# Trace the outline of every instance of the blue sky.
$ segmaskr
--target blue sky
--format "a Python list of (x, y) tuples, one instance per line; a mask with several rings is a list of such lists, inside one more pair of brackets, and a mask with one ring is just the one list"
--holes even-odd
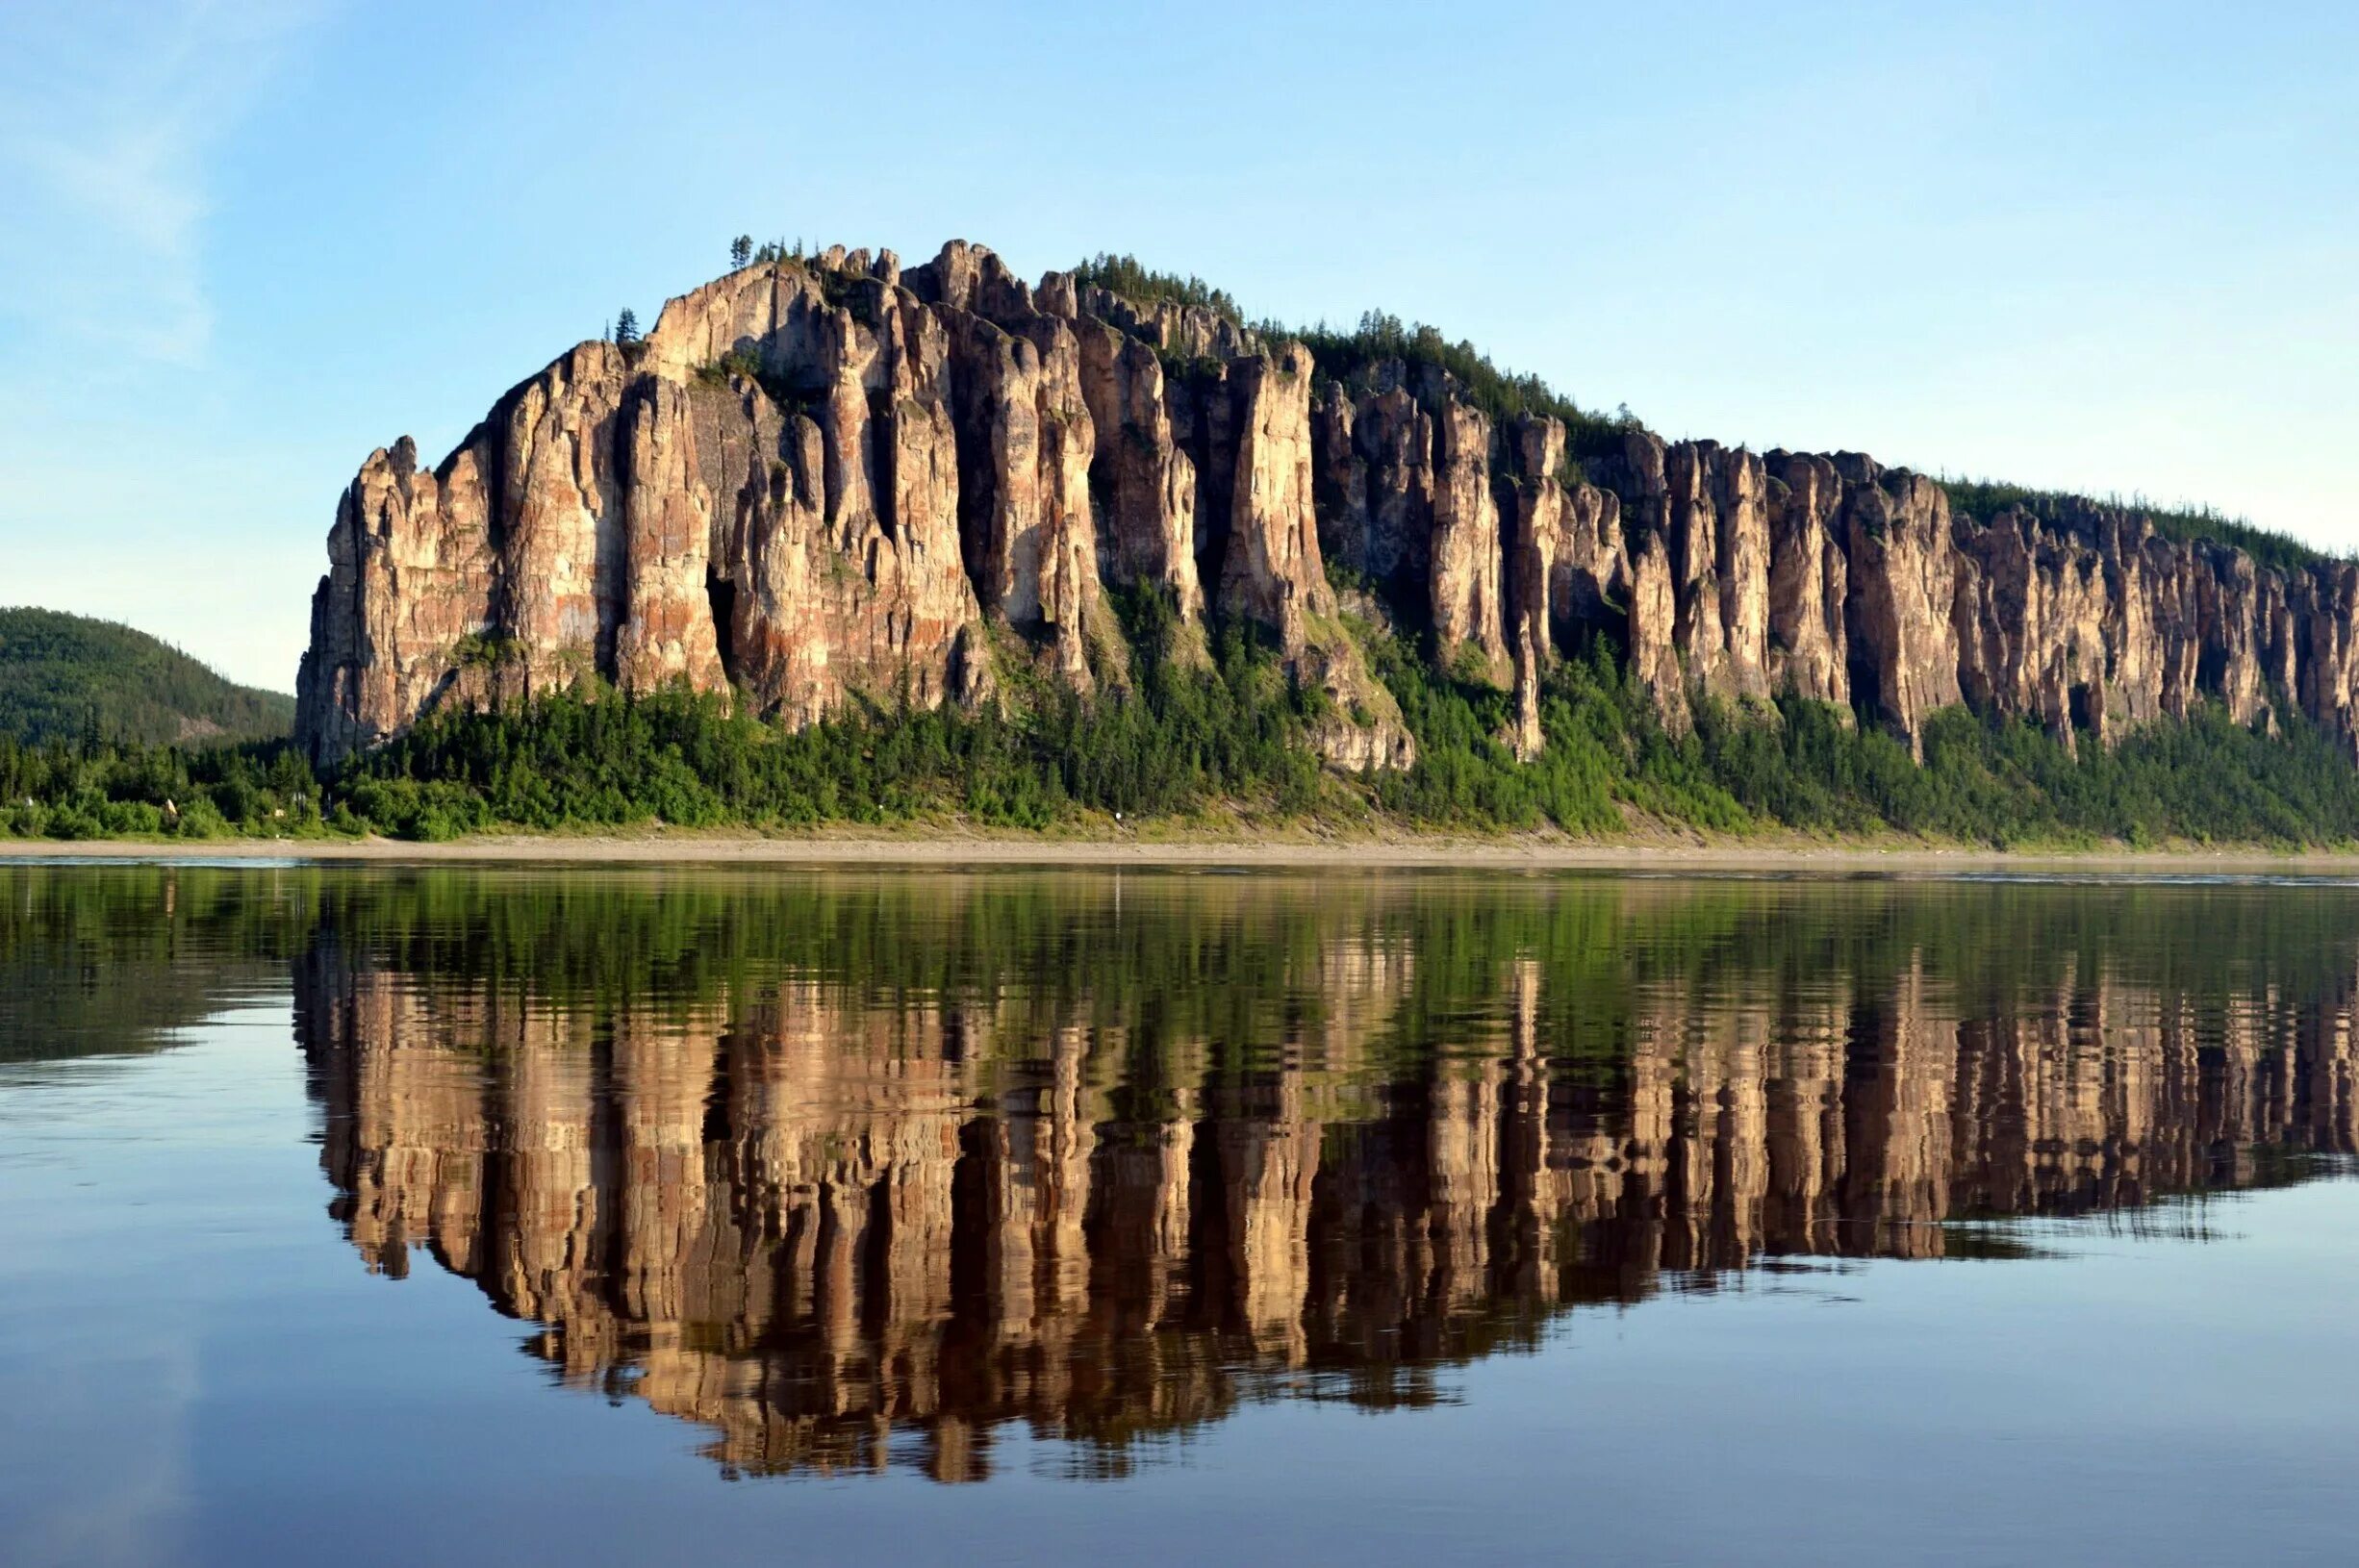
[(369, 449), (407, 432), (439, 456), (498, 394), (630, 304), (648, 321), (663, 300), (722, 270), (734, 233), (889, 246), (919, 260), (953, 235), (993, 245), (1027, 276), (1106, 247), (1220, 283), (1256, 315), (1348, 320), (1371, 305), (1433, 322), (1596, 406), (1626, 402), (1659, 430), (1756, 445), (1865, 449), (1893, 464), (2214, 504), (2340, 550), (2359, 544), (2359, 6), (1997, 5), (335, 5), (307, 0), (10, 1), (0, 8), (0, 598), (108, 615), (163, 634), (242, 679), (290, 689), (337, 495)]

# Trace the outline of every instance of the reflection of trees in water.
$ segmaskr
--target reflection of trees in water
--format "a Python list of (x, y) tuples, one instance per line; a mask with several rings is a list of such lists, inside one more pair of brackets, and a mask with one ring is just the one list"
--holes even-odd
[(1107, 1475), (1254, 1400), (1333, 1399), (1380, 1408), (1446, 1400), (1452, 1364), (1529, 1348), (1568, 1308), (1710, 1285), (1766, 1256), (1999, 1256), (2026, 1244), (1958, 1218), (2138, 1212), (2160, 1198), (2294, 1178), (2281, 1151), (2351, 1148), (2351, 895), (2336, 890), (1154, 876), (471, 876), (325, 879), (295, 993), (340, 1217), (373, 1266), (400, 1273), (418, 1245), (545, 1331), (533, 1343), (567, 1377), (713, 1428), (715, 1456), (748, 1472), (917, 1466), (947, 1479), (987, 1474), (996, 1431), (1013, 1421), (1070, 1442), (1053, 1462)]
[(154, 1050), (177, 1044), (182, 1033), (239, 999), (267, 997), (282, 990), (288, 958), (308, 941), (308, 922), (298, 910), (300, 885), (308, 885), (308, 873), (169, 866), (0, 865), (0, 1065)]

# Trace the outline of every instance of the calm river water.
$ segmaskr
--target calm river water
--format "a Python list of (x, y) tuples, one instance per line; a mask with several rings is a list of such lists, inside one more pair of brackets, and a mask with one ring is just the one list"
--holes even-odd
[(0, 1551), (8, 1563), (929, 1562), (2347, 1563), (2359, 1547), (2358, 886), (2331, 882), (630, 870), (18, 865), (0, 867)]

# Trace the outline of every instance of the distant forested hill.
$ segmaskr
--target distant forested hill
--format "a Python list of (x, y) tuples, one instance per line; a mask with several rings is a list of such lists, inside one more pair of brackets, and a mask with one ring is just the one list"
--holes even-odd
[(291, 695), (233, 684), (198, 661), (146, 634), (114, 622), (35, 608), (0, 608), (0, 732), (32, 743), (80, 740), (92, 731), (106, 742), (177, 743), (274, 738), (292, 730), (294, 704)]

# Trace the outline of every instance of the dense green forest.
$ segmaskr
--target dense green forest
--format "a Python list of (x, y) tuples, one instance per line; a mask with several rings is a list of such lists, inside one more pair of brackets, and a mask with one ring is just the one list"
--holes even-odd
[(1991, 846), (2194, 843), (2344, 844), (2359, 841), (2359, 772), (2327, 738), (2286, 707), (2274, 737), (2233, 723), (2218, 708), (2143, 729), (2110, 750), (1954, 709), (1933, 716), (1920, 767), (1899, 741), (1838, 709), (1797, 700), (1744, 713), (1705, 708), (1692, 734), (1670, 736), (1606, 644), (1549, 670), (1540, 693), (1546, 749), (1519, 764), (1498, 739), (1510, 719), (1509, 693), (1445, 676), (1410, 639), (1356, 620), (1349, 623), (1419, 740), (1420, 760), (1409, 771), (1343, 777), (1320, 768), (1310, 743), (1315, 725), (1337, 721), (1324, 694), (1290, 681), (1276, 655), (1236, 625), (1217, 633), (1208, 659), (1180, 654), (1165, 601), (1147, 594), (1122, 601), (1136, 662), (1130, 693), (1088, 701), (1056, 685), (1014, 683), (1014, 700), (972, 714), (926, 711), (851, 713), (795, 733), (748, 715), (724, 696), (672, 690), (631, 696), (596, 684), (501, 712), (439, 714), (324, 781), (283, 741), (204, 747), (72, 739), (30, 746), (0, 737), (0, 835), (66, 837), (363, 834), (438, 841), (490, 828), (746, 827), (783, 830), (836, 823), (1103, 830), (1155, 821), (1195, 827), (1549, 831), (1590, 837), (1675, 828), (1717, 834), (1902, 835)]
[(234, 685), (196, 660), (146, 634), (114, 622), (35, 608), (0, 608), (0, 732), (36, 745), (58, 740), (154, 744), (215, 738), (244, 740), (286, 735), (292, 726), (294, 704), (291, 695)]

